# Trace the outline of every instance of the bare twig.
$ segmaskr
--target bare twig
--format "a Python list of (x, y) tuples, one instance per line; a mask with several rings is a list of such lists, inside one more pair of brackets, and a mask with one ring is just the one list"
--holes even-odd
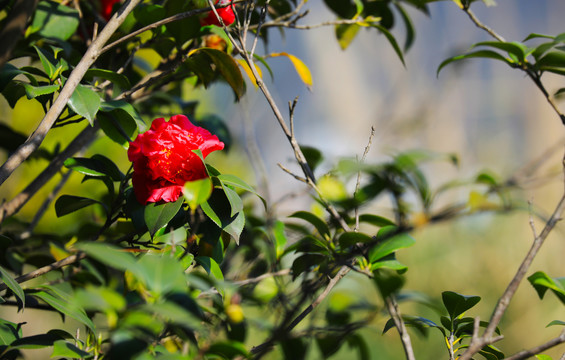
[(565, 342), (565, 328), (558, 337), (552, 339), (545, 343), (535, 347), (528, 350), (521, 351), (509, 357), (505, 358), (505, 360), (518, 360), (527, 359), (533, 356), (542, 352)]
[(469, 7), (463, 7), (462, 9), (469, 17), (474, 24), (481, 29), (485, 31), (492, 37), (498, 41), (501, 42), (505, 42), (506, 40), (489, 27), (482, 23), (475, 15), (470, 9)]
[[(372, 144), (372, 141), (375, 133), (375, 129), (372, 125), (371, 128), (368, 143), (361, 158), (360, 163), (364, 162)], [(359, 189), (361, 180), (361, 171), (358, 171), (355, 189), (353, 195), (354, 199)], [(357, 232), (359, 228), (359, 213), (357, 205), (355, 208), (355, 224), (354, 231)]]
[(5, 203), (0, 206), (0, 224), (7, 217), (11, 216), (19, 211), (36, 192), (59, 171), (66, 159), (73, 155), (88, 144), (94, 139), (94, 135), (99, 128), (98, 124), (95, 122), (94, 126), (87, 126), (67, 147), (67, 148), (55, 157), (42, 173), (41, 173), (20, 193), (11, 200)]
[(393, 295), (390, 295), (385, 298), (385, 302), (387, 309), (393, 320), (399, 334), (403, 347), (405, 354), (406, 360), (415, 360), (415, 356), (413, 350), (410, 337), (408, 333), (405, 325), (403, 321), (400, 313), (398, 309), (398, 305)]
[(37, 211), (29, 225), (25, 231), (19, 236), (20, 240), (24, 240), (30, 236), (40, 220), (45, 213), (56, 196), (63, 187), (70, 177), (72, 171), (70, 170), (63, 174), (61, 179), (48, 196)]
[(250, 284), (257, 283), (267, 278), (281, 276), (289, 275), (291, 273), (291, 269), (285, 269), (272, 273), (267, 273), (256, 277), (238, 281), (233, 281), (233, 284), (240, 286), (242, 286)]
[[(42, 275), (46, 274), (54, 270), (56, 270), (79, 261), (86, 257), (86, 253), (82, 252), (78, 252), (61, 260), (35, 270), (21, 276), (15, 279), (16, 282), (21, 283), (25, 282), (38, 277)], [(7, 289), (6, 283), (0, 283), (0, 291)]]
[[(350, 270), (348, 266), (342, 266), (339, 270), (335, 276), (331, 278), (328, 284), (322, 293), (305, 309), (285, 328), (285, 333), (289, 333), (291, 331), (309, 314), (325, 299), (330, 292), (335, 286)], [(259, 345), (252, 348), (251, 351), (252, 354), (260, 354), (265, 352), (269, 348), (273, 345), (274, 339), (269, 339), (269, 340)]]
[(67, 105), (67, 103), (86, 72), (101, 54), (100, 49), (123, 22), (127, 16), (141, 0), (128, 0), (122, 7), (111, 19), (88, 49), (77, 65), (71, 73), (59, 95), (34, 132), (7, 160), (0, 168), (0, 185), (40, 146), (48, 132), (59, 116)]
[(545, 240), (560, 219), (565, 208), (565, 196), (563, 194), (550, 219), (548, 220), (539, 236), (535, 237), (534, 241), (526, 256), (520, 265), (516, 273), (497, 303), (487, 327), (481, 337), (476, 337), (472, 338), (468, 348), (464, 354), (460, 358), (460, 360), (468, 360), (484, 346), (494, 342), (498, 339), (492, 337), (519, 285), (525, 276), (530, 266)]

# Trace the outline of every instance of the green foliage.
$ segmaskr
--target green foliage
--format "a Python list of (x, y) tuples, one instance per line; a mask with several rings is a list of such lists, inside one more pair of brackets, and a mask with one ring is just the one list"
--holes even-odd
[[(72, 192), (55, 188), (44, 205), (72, 224), (49, 234), (34, 230), (37, 221), (17, 214), (23, 203), (2, 207), (0, 235), (1, 306), (8, 311), (51, 311), (79, 323), (76, 337), (63, 329), (73, 325), (56, 323), (50, 331), (24, 337), (40, 318), (17, 324), (0, 318), (0, 359), (18, 359), (28, 350), (48, 348), (52, 358), (111, 359), (235, 359), (261, 357), (275, 347), (284, 358), (331, 357), (346, 348), (363, 360), (374, 357), (373, 345), (359, 329), (384, 325), (383, 334), (402, 325), (427, 337), (430, 328), (446, 342), (451, 359), (465, 352), (476, 325), (485, 329), (489, 324), (465, 315), (481, 301), (480, 296), (468, 296), (449, 291), (428, 296), (407, 290), (408, 262), (402, 259), (403, 253), (416, 250), (415, 230), (424, 225), (482, 211), (511, 209), (505, 193), (513, 184), (485, 171), (468, 180), (456, 180), (437, 185), (428, 178), (431, 162), (442, 161), (458, 166), (455, 155), (416, 150), (394, 153), (379, 163), (349, 158), (332, 165), (322, 151), (297, 143), (292, 122), (287, 136), (305, 172), (294, 177), (311, 186), (312, 204), (286, 215), (258, 189), (244, 181), (248, 174), (229, 174), (205, 161), (207, 143), (194, 152), (205, 165), (205, 178), (178, 184), (178, 173), (191, 170), (184, 164), (154, 181), (162, 185), (183, 187), (179, 200), (139, 203), (135, 195), (138, 184), (130, 166), (120, 162), (135, 136), (149, 130), (149, 120), (182, 113), (221, 139), (227, 152), (237, 148), (228, 123), (213, 113), (202, 116), (193, 92), (220, 83), (227, 84), (237, 102), (244, 99), (247, 90), (240, 66), (256, 88), (261, 88), (277, 116), (280, 112), (261, 79), (255, 79), (250, 69), (267, 70), (274, 82), (278, 80), (269, 63), (279, 56), (290, 62), (302, 82), (310, 89), (315, 81), (306, 61), (286, 52), (267, 52), (271, 31), (303, 26), (298, 21), (309, 19), (301, 1), (282, 0), (233, 3), (239, 23), (225, 30), (214, 25), (201, 26), (199, 18), (207, 15), (207, 1), (141, 1), (104, 45), (95, 51), (94, 66), (83, 70), (81, 60), (96, 34), (109, 28), (97, 2), (39, 1), (14, 49), (5, 49), (10, 60), (0, 68), (0, 91), (11, 109), (20, 101), (33, 101), (45, 113), (56, 113), (51, 127), (64, 127), (59, 136), (70, 136), (77, 122), (119, 145), (120, 153), (94, 153), (85, 139), (75, 149), (41, 148), (32, 155), (50, 162), (46, 173), (57, 173), (61, 165), (83, 180)], [(402, 64), (417, 35), (411, 16), (415, 11), (429, 15), (430, 0), (326, 0), (318, 5), (330, 9), (338, 45), (345, 51), (362, 30), (382, 34)], [(448, 58), (438, 66), (437, 75), (447, 65), (463, 59), (484, 58), (499, 61), (525, 72), (540, 88), (542, 73), (565, 75), (565, 33), (554, 36), (533, 33), (522, 41), (483, 41), (472, 45), (468, 53)], [(8, 124), (0, 124), (0, 147), (10, 155), (27, 142), (42, 142)], [(565, 281), (538, 271), (528, 278), (541, 299), (549, 289), (565, 304)], [(361, 294), (334, 286), (352, 270), (363, 280), (367, 293)], [(449, 190), (464, 188), (470, 200), (437, 209), (438, 198)], [(406, 301), (426, 306), (437, 313), (437, 319), (403, 313)], [(0, 36), (17, 2), (0, 0)], [(477, 352), (488, 360), (506, 356), (491, 343)], [(140, 166), (161, 167), (163, 159), (176, 156), (166, 147), (159, 150), (162, 160)], [(53, 105), (69, 86), (73, 90), (58, 109)], [(71, 71), (83, 71), (85, 76), (71, 84)], [(454, 0), (466, 12), (474, 1)], [(395, 36), (399, 23), (405, 36), (402, 43)], [(247, 48), (247, 38), (255, 38), (260, 45)], [(564, 326), (563, 320), (553, 320), (548, 326)], [(244, 61), (247, 52), (257, 64)], [(164, 137), (158, 141), (187, 141)], [(380, 200), (389, 200), (384, 211)]]

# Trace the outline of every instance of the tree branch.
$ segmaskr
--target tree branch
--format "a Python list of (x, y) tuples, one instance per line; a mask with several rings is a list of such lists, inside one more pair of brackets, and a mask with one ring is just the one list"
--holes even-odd
[(526, 256), (520, 265), (516, 273), (497, 303), (494, 310), (488, 325), (481, 337), (473, 337), (468, 348), (459, 360), (468, 360), (484, 346), (494, 342), (493, 335), (518, 287), (525, 276), (529, 268), (544, 242), (561, 217), (565, 208), (565, 196), (563, 194), (550, 219), (548, 220), (539, 236), (535, 237), (534, 241)]
[(542, 352), (565, 342), (565, 328), (558, 337), (554, 338), (543, 344), (533, 348), (519, 352), (509, 357), (505, 358), (505, 360), (518, 360), (527, 359), (533, 356)]
[[(21, 276), (15, 279), (16, 282), (21, 283), (25, 282), (38, 277), (45, 274), (49, 273), (51, 271), (56, 270), (79, 261), (86, 257), (86, 253), (82, 252), (78, 252), (61, 260), (35, 270)], [(0, 291), (6, 290), (7, 288), (5, 283), (0, 283)]]
[(123, 22), (127, 16), (141, 0), (128, 0), (110, 20), (90, 46), (75, 68), (74, 68), (57, 98), (36, 129), (32, 134), (7, 160), (0, 168), (0, 185), (40, 146), (47, 134), (66, 106), (70, 98), (86, 72), (101, 54), (100, 49)]
[(18, 212), (44, 184), (48, 182), (59, 170), (62, 167), (65, 160), (83, 148), (93, 140), (94, 135), (100, 127), (95, 121), (94, 126), (87, 126), (67, 147), (67, 148), (55, 157), (45, 169), (20, 193), (11, 200), (5, 203), (0, 206), (0, 225), (4, 219)]

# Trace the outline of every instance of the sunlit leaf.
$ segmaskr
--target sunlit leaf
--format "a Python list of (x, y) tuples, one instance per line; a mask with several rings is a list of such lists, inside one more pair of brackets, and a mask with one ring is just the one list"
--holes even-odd
[(150, 203), (145, 206), (144, 215), (145, 222), (150, 233), (151, 237), (153, 237), (157, 231), (166, 226), (173, 218), (178, 212), (182, 206), (184, 200), (181, 196), (181, 198), (174, 202), (162, 203), (163, 204), (154, 203)]
[(22, 306), (25, 307), (25, 295), (23, 290), (20, 286), (18, 282), (2, 267), (0, 265), (0, 278), (9, 289), (14, 293), (17, 298), (19, 298), (22, 303)]
[(189, 206), (193, 211), (199, 206), (208, 200), (212, 192), (213, 188), (212, 180), (208, 177), (202, 179), (191, 181), (186, 182), (183, 188), (183, 194)]
[(61, 297), (52, 294), (44, 291), (32, 294), (33, 296), (39, 298), (44, 301), (58, 311), (76, 320), (85, 325), (93, 332), (95, 332), (95, 327), (94, 325), (83, 309)]
[(547, 290), (551, 290), (558, 298), (565, 305), (565, 278), (552, 278), (542, 271), (538, 271), (528, 277), (528, 280), (534, 288), (538, 294), (538, 295), (542, 300)]
[(96, 92), (87, 87), (83, 85), (79, 84), (74, 91), (70, 98), (68, 102), (69, 107), (76, 113), (82, 116), (88, 120), (92, 126), (94, 118), (100, 107), (101, 102), (100, 98)]
[(92, 355), (84, 350), (82, 350), (72, 343), (65, 340), (58, 340), (53, 343), (53, 351), (51, 355), (52, 359), (54, 357), (83, 358)]
[(284, 52), (279, 53), (273, 53), (268, 56), (272, 57), (276, 57), (285, 56), (290, 60), (299, 76), (304, 83), (310, 88), (313, 86), (312, 76), (310, 70), (301, 60), (295, 56)]

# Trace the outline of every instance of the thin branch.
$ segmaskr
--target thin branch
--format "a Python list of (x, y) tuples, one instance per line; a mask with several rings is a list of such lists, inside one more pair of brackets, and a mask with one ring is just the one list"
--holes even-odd
[[(192, 10), (174, 15), (156, 22), (148, 25), (142, 28), (132, 32), (113, 42), (107, 45), (100, 50), (100, 54), (102, 54), (114, 47), (146, 31), (154, 29), (167, 24), (210, 11), (215, 6), (211, 5), (213, 6), (205, 8)], [(230, 4), (225, 4), (223, 5), (218, 5), (214, 8), (218, 9), (223, 8), (230, 6)], [(235, 4), (249, 1), (247, 0), (234, 0), (233, 3)]]
[(554, 338), (543, 344), (533, 348), (519, 352), (509, 357), (505, 358), (505, 360), (518, 360), (527, 359), (533, 356), (542, 352), (565, 342), (565, 328), (558, 337)]
[(470, 9), (469, 7), (463, 7), (462, 9), (469, 17), (474, 24), (481, 29), (485, 31), (492, 37), (498, 41), (501, 42), (506, 42), (506, 40), (492, 29), (481, 22)]
[[(563, 114), (554, 101), (541, 81), (541, 75), (538, 73), (533, 71), (527, 67), (517, 67), (526, 73), (531, 79), (542, 93), (552, 108), (560, 118), (563, 124), (565, 125), (565, 114)], [(469, 17), (474, 24), (481, 29), (487, 32), (493, 38), (500, 42), (507, 42), (504, 38), (498, 34), (493, 30), (481, 22), (470, 9), (468, 6), (461, 8)]]
[(398, 309), (398, 305), (392, 294), (385, 298), (385, 302), (387, 309), (393, 320), (399, 334), (403, 347), (405, 354), (406, 360), (415, 360), (415, 356), (413, 350), (410, 338), (405, 325), (403, 321), (400, 313)]
[(282, 164), (278, 163), (277, 165), (285, 172), (292, 176), (293, 177), (297, 180), (302, 182), (306, 184), (308, 184), (308, 180), (295, 174), (290, 170), (283, 166)]
[(234, 286), (235, 285), (242, 286), (250, 284), (257, 283), (264, 279), (272, 277), (289, 275), (291, 273), (291, 269), (284, 269), (277, 272), (271, 273), (262, 274), (262, 275), (256, 277), (238, 281), (233, 281)]
[(541, 233), (535, 238), (533, 243), (525, 258), (520, 265), (516, 273), (496, 305), (488, 325), (481, 338), (472, 338), (471, 342), (467, 350), (460, 358), (460, 360), (468, 360), (484, 346), (494, 342), (493, 335), (519, 285), (525, 276), (530, 266), (545, 240), (560, 219), (565, 209), (565, 196), (563, 194), (551, 217), (547, 222)]
[(68, 101), (81, 81), (86, 72), (101, 54), (100, 49), (123, 22), (127, 16), (141, 0), (128, 0), (122, 7), (111, 19), (88, 49), (77, 65), (71, 73), (59, 95), (34, 132), (6, 161), (0, 168), (0, 185), (40, 146), (48, 132), (67, 105)]
[[(371, 126), (370, 134), (369, 137), (368, 142), (361, 159), (359, 163), (363, 163), (364, 162), (372, 144), (372, 140), (373, 140), (375, 134), (375, 130), (374, 126)], [(354, 213), (355, 217), (355, 224), (354, 231), (357, 232), (359, 228), (359, 215), (358, 206), (356, 206), (355, 209)], [(356, 184), (355, 189), (353, 195), (354, 199), (360, 187), (361, 177), (361, 172), (359, 169), (357, 176)]]
[[(330, 292), (335, 286), (350, 270), (350, 268), (346, 266), (342, 266), (334, 277), (330, 279), (329, 283), (321, 294), (305, 309), (285, 328), (284, 332), (289, 333), (309, 314), (325, 299)], [(274, 339), (270, 339), (263, 343), (252, 348), (250, 352), (255, 355), (263, 353), (269, 348), (273, 345)]]
[(22, 240), (29, 238), (40, 220), (48, 209), (53, 200), (69, 179), (72, 172), (71, 170), (68, 170), (62, 177), (58, 184), (53, 189), (37, 211), (27, 229), (18, 237)]
[[(15, 281), (18, 283), (22, 283), (38, 277), (48, 273), (54, 270), (56, 270), (68, 265), (78, 262), (86, 257), (86, 253), (82, 252), (78, 252), (61, 260), (35, 270), (16, 278)], [(0, 283), (0, 292), (7, 289), (6, 283)]]
[(5, 203), (0, 206), (0, 225), (4, 219), (18, 212), (36, 192), (55, 175), (63, 165), (64, 161), (69, 157), (73, 155), (80, 150), (93, 141), (93, 137), (99, 128), (98, 122), (95, 122), (93, 126), (87, 126), (67, 147), (67, 148), (55, 157), (45, 169), (20, 193), (11, 200)]
[(292, 20), (283, 22), (277, 22), (276, 20), (267, 22), (263, 24), (263, 28), (275, 27), (282, 28), (287, 28), (299, 30), (307, 30), (325, 27), (329, 26), (346, 25), (351, 25), (358, 24), (366, 21), (359, 19), (340, 19), (327, 21), (316, 24), (304, 25), (299, 25), (295, 24), (297, 18)]

